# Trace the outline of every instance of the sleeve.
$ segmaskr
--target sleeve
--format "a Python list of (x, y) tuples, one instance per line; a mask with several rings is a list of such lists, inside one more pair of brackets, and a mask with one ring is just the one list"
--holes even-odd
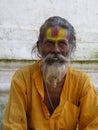
[(79, 121), (78, 130), (98, 130), (98, 95), (92, 83), (89, 78), (88, 78), (85, 83), (81, 94), (80, 103), (80, 116)]
[(27, 102), (26, 89), (25, 84), (22, 73), (19, 70), (19, 72), (17, 71), (14, 76), (13, 76), (11, 85), (10, 94), (8, 102), (4, 115), (2, 122), (3, 129), (1, 130), (27, 130), (27, 121), (26, 116), (27, 106)]

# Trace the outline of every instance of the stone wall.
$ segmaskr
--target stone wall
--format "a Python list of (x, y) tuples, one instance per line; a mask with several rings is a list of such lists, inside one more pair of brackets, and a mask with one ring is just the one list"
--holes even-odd
[[(0, 3), (0, 119), (4, 110), (4, 107), (7, 102), (8, 98), (8, 94), (10, 86), (11, 79), (13, 74), (16, 70), (22, 66), (33, 63), (34, 60), (37, 60), (37, 58), (33, 53), (33, 56), (31, 56), (31, 51), (32, 47), (36, 42), (38, 36), (39, 28), (44, 21), (46, 19), (51, 16), (58, 15), (67, 19), (75, 27), (76, 31), (77, 43), (77, 47), (76, 52), (73, 57), (73, 61), (71, 65), (88, 73), (96, 88), (97, 90), (98, 88), (98, 21), (98, 0), (92, 0), (94, 1), (86, 0), (40, 0), (1, 0)], [(1, 123), (1, 118), (0, 120), (0, 125)]]

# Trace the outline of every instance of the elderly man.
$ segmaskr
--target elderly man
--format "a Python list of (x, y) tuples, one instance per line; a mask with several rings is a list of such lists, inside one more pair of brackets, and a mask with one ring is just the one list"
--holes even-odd
[(76, 42), (75, 31), (72, 25), (68, 21), (63, 18), (56, 16), (48, 18), (42, 26), (41, 26), (38, 40), (36, 44), (41, 60), (31, 65), (29, 65), (18, 70), (17, 70), (12, 79), (10, 95), (7, 107), (4, 115), (3, 122), (3, 130), (76, 130), (78, 125), (78, 130), (98, 130), (98, 96), (92, 83), (87, 75), (83, 72), (79, 70), (69, 67), (69, 63), (70, 59), (72, 53), (76, 47)]

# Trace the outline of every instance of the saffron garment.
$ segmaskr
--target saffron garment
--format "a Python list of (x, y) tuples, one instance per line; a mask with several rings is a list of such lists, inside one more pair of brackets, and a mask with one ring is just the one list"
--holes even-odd
[(67, 73), (66, 78), (60, 98), (60, 102), (59, 104), (54, 111), (52, 115), (51, 116), (47, 108), (44, 103), (44, 92), (43, 81), (40, 69), (41, 63), (40, 61), (33, 64), (22, 68), (16, 71), (12, 79), (10, 94), (7, 106), (4, 114), (3, 121), (3, 130), (76, 130), (77, 123), (78, 125), (78, 130), (98, 130), (98, 96), (96, 91), (92, 83), (87, 75), (83, 72), (69, 67)]

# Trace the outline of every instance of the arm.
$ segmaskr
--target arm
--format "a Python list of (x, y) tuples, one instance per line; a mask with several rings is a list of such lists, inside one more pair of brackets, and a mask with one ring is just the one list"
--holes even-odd
[(13, 77), (11, 85), (9, 100), (7, 105), (6, 110), (4, 114), (3, 121), (3, 130), (27, 130), (27, 121), (26, 117), (27, 105), (26, 90), (25, 84), (23, 78), (22, 73), (18, 72), (16, 72), (16, 73)]
[(80, 111), (79, 126), (79, 130), (98, 130), (98, 95), (93, 85), (89, 79), (87, 79), (84, 85), (83, 92), (82, 90), (80, 101)]

